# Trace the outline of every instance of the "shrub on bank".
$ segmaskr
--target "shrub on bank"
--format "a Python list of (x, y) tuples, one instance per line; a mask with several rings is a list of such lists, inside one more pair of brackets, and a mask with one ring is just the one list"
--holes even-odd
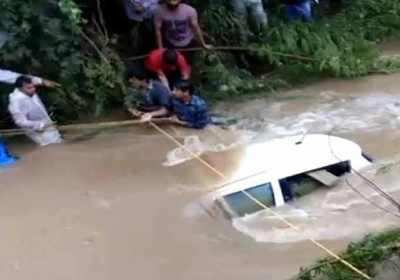
[[(106, 104), (115, 97), (117, 93), (122, 91), (122, 74), (123, 67), (118, 55), (107, 47), (102, 37), (96, 32), (82, 29), (85, 23), (81, 17), (81, 9), (71, 0), (34, 0), (30, 1), (18, 0), (1, 0), (0, 5), (0, 30), (6, 31), (11, 35), (10, 39), (0, 51), (0, 62), (2, 67), (23, 73), (38, 75), (59, 82), (63, 87), (44, 95), (45, 102), (49, 105), (50, 112), (55, 113), (56, 120), (61, 121), (78, 118), (81, 114), (89, 111), (96, 115), (100, 115)], [(7, 97), (12, 86), (1, 85), (0, 92), (1, 96), (0, 119), (6, 110)]]
[[(392, 270), (399, 271), (398, 263), (400, 259), (400, 229), (395, 229), (376, 235), (368, 235), (360, 242), (350, 244), (346, 250), (340, 254), (340, 257), (353, 265), (374, 279), (377, 276), (379, 268), (383, 269), (386, 273)], [(320, 260), (314, 265), (308, 268), (302, 268), (299, 273), (299, 274), (292, 278), (292, 280), (312, 280), (335, 279), (350, 279), (355, 280), (366, 279), (344, 265), (336, 259), (332, 258), (326, 258), (321, 260)]]
[[(353, 1), (344, 1), (341, 11), (333, 15), (317, 15), (317, 21), (312, 24), (305, 23), (289, 24), (282, 22), (276, 15), (270, 14), (270, 28), (263, 34), (257, 34), (248, 29), (249, 37), (248, 46), (254, 49), (245, 54), (250, 63), (244, 67), (238, 67), (239, 53), (225, 54), (217, 53), (203, 56), (212, 57), (212, 62), (206, 59), (202, 60), (200, 68), (205, 76), (214, 81), (222, 81), (224, 89), (228, 91), (223, 96), (235, 94), (242, 95), (257, 89), (264, 90), (303, 82), (316, 77), (342, 77), (351, 78), (378, 72), (399, 69), (398, 60), (391, 64), (390, 59), (380, 60), (376, 44), (387, 38), (396, 37), (400, 34), (400, 6), (397, 1), (387, 0), (355, 0)], [(216, 44), (237, 44), (234, 38), (239, 38), (239, 34), (228, 34), (229, 36), (222, 37), (218, 28), (213, 35), (212, 18), (217, 18), (212, 9), (204, 14), (202, 20), (206, 24), (211, 36)], [(229, 13), (225, 16), (220, 15), (220, 21), (231, 22), (231, 26), (246, 28), (242, 23), (236, 23)], [(221, 92), (215, 91), (215, 84), (204, 83), (205, 87), (210, 90), (210, 97), (218, 98)], [(254, 72), (255, 67), (258, 71), (261, 64), (265, 71)], [(222, 5), (222, 1), (214, 1), (214, 6)], [(279, 5), (269, 9), (279, 12)]]

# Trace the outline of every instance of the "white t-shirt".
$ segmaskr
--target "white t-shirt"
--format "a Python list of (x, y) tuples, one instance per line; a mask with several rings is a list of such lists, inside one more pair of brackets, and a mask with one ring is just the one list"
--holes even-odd
[(52, 121), (46, 110), (46, 109), (39, 96), (36, 94), (29, 96), (17, 89), (16, 89), (9, 95), (9, 111), (13, 118), (15, 124), (24, 130), (26, 135), (39, 145), (44, 146), (50, 144), (62, 142), (62, 138), (57, 129), (52, 127), (40, 132), (45, 125), (52, 122)]

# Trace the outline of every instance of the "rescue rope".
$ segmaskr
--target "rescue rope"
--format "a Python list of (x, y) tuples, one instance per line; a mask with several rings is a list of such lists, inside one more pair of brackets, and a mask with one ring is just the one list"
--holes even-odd
[[(211, 170), (221, 178), (225, 180), (229, 180), (225, 175), (205, 161), (199, 156), (194, 153), (183, 145), (171, 135), (153, 122), (148, 122), (151, 126), (168, 138), (177, 145), (198, 160), (198, 161)], [(307, 235), (308, 240), (319, 248), (327, 253), (332, 257), (342, 263), (349, 268), (361, 276), (366, 279), (372, 279), (372, 278), (342, 258), (319, 242), (314, 239), (311, 236)], [(255, 198), (250, 194), (244, 190), (241, 190), (241, 192), (258, 205), (272, 214), (288, 226), (301, 234), (306, 235), (302, 230), (287, 220), (282, 216)]]
[[(118, 127), (135, 125), (144, 123), (140, 120), (125, 120), (121, 121), (115, 121), (95, 123), (88, 123), (72, 124), (55, 126), (58, 130), (63, 131), (86, 130), (91, 130), (98, 129), (98, 130)], [(3, 130), (0, 130), (0, 135), (5, 136), (3, 137), (10, 136), (22, 135), (26, 134), (26, 131), (22, 129), (7, 129)], [(159, 123), (164, 122), (169, 122), (169, 118), (159, 118), (154, 121)]]
[[(313, 58), (312, 57), (296, 55), (279, 52), (269, 50), (264, 47), (250, 47), (230, 46), (215, 46), (217, 47), (213, 47), (210, 49), (206, 49), (199, 47), (190, 48), (176, 49), (177, 51), (184, 52), (208, 51), (258, 51), (263, 50), (271, 54), (274, 54), (280, 56), (294, 58), (303, 60), (314, 61), (319, 61), (319, 59)], [(135, 56), (127, 58), (128, 60), (133, 61), (139, 60), (147, 58), (150, 55), (148, 54), (145, 55)]]

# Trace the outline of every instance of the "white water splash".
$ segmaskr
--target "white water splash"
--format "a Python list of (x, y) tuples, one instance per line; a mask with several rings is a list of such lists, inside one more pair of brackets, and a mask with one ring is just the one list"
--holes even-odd
[[(374, 132), (384, 129), (396, 129), (400, 123), (400, 101), (398, 96), (382, 92), (376, 93), (370, 93), (363, 96), (356, 96), (340, 97), (334, 92), (322, 92), (318, 95), (314, 96), (312, 100), (304, 105), (304, 100), (300, 100), (298, 113), (293, 113), (293, 108), (285, 108), (289, 104), (297, 104), (293, 99), (286, 102), (276, 102), (268, 103), (261, 100), (248, 106), (241, 106), (242, 110), (235, 108), (233, 112), (228, 110), (228, 115), (242, 119), (228, 131), (210, 125), (205, 131), (190, 131), (176, 130), (179, 138), (183, 139), (184, 146), (198, 156), (208, 152), (219, 152), (228, 150), (249, 142), (255, 138), (265, 140), (272, 137), (302, 134), (307, 132), (326, 133), (334, 127), (336, 132), (348, 133), (354, 131)], [(185, 149), (177, 148), (168, 152), (164, 166), (170, 166), (179, 164), (193, 158)]]
[(317, 132), (327, 132), (333, 127), (340, 131), (345, 132), (353, 131), (361, 129), (365, 131), (375, 131), (386, 128), (396, 128), (400, 123), (400, 101), (398, 96), (385, 93), (371, 93), (363, 96), (340, 98), (333, 93), (323, 92), (313, 97), (309, 103), (304, 104), (304, 100), (298, 101), (302, 112), (293, 114), (293, 107), (285, 111), (285, 105), (290, 104), (296, 104), (296, 101), (291, 100), (286, 103), (281, 102), (269, 104), (255, 104), (254, 110), (249, 111), (249, 108), (244, 108), (243, 111), (237, 110), (228, 113), (240, 118), (247, 118), (247, 121), (240, 123), (237, 128), (248, 130), (257, 131), (265, 136), (277, 136), (292, 135), (306, 132), (310, 130)]
[[(236, 136), (236, 141), (240, 142), (241, 136), (250, 133), (253, 137), (245, 138), (244, 142), (254, 138), (261, 139), (304, 133), (308, 131), (327, 133), (332, 127), (341, 132), (355, 132), (359, 131), (376, 133), (381, 130), (398, 128), (400, 121), (400, 108), (398, 96), (382, 92), (353, 96), (345, 96), (332, 92), (324, 92), (312, 97), (309, 102), (299, 101), (299, 106), (293, 109), (297, 101), (279, 102), (268, 103), (264, 101), (254, 102), (252, 106), (243, 106), (239, 109), (233, 108), (229, 115), (244, 119), (233, 128)], [(278, 213), (302, 229), (305, 234), (300, 234), (291, 228), (287, 227), (278, 219), (265, 212), (256, 213), (233, 221), (233, 226), (239, 231), (259, 242), (286, 243), (303, 241), (310, 237), (320, 240), (333, 240), (345, 238), (357, 238), (367, 233), (398, 225), (398, 220), (367, 202), (344, 184), (329, 190), (323, 190), (276, 209)], [(208, 151), (218, 151), (230, 146), (211, 138), (204, 140), (200, 137), (185, 138), (185, 145), (198, 154)], [(400, 191), (396, 184), (400, 178), (395, 171), (392, 178), (375, 174), (371, 178), (400, 201)], [(367, 187), (363, 180), (354, 180), (354, 184), (363, 194), (380, 205), (394, 212), (397, 210), (374, 191)], [(179, 148), (169, 153), (167, 163), (178, 163), (191, 158)]]
[[(290, 243), (303, 241), (312, 238), (318, 240), (357, 239), (368, 233), (373, 233), (385, 229), (398, 226), (399, 219), (390, 214), (379, 209), (358, 195), (343, 182), (339, 185), (327, 191), (322, 190), (285, 205), (274, 210), (301, 230), (302, 234), (282, 223), (278, 218), (266, 211), (263, 211), (233, 220), (233, 226), (239, 231), (251, 237), (257, 242), (278, 243)], [(380, 173), (381, 164), (364, 174), (386, 192), (390, 194), (395, 200), (400, 201), (400, 190), (398, 186), (400, 166), (398, 161), (385, 173)], [(366, 185), (364, 180), (354, 174), (349, 177), (350, 184), (370, 200), (389, 211), (400, 214), (394, 206)]]
[(185, 148), (179, 147), (167, 153), (166, 160), (163, 164), (165, 166), (177, 165), (193, 158), (193, 155), (186, 151), (187, 149), (196, 155), (199, 156), (207, 152), (220, 152), (232, 149), (248, 142), (255, 136), (255, 133), (248, 131), (227, 131), (213, 126), (209, 126), (206, 131), (199, 135), (190, 135), (188, 136), (182, 135), (178, 138), (183, 138), (183, 145)]
[[(263, 229), (252, 226), (249, 226), (245, 223), (236, 220), (233, 224), (237, 230), (253, 238), (256, 242), (277, 243), (292, 243), (304, 241), (310, 238), (317, 240), (337, 240), (349, 238), (361, 238), (366, 232), (373, 233), (377, 231), (379, 225), (375, 222), (368, 223), (368, 229), (361, 223), (352, 223), (353, 226), (347, 227), (339, 227), (334, 224), (328, 225), (324, 227), (319, 226), (314, 228), (307, 227), (306, 229), (302, 230), (302, 234), (291, 228), (279, 229), (281, 228), (274, 228), (267, 231)], [(394, 222), (391, 226), (395, 226)]]

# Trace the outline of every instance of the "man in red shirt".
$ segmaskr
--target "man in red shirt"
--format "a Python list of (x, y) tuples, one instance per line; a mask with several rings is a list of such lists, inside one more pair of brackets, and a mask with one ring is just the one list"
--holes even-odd
[(171, 90), (175, 81), (179, 79), (184, 79), (186, 80), (190, 78), (190, 68), (185, 57), (177, 51), (169, 49), (156, 49), (151, 52), (145, 62), (145, 66), (147, 70), (158, 76), (159, 80), (167, 87)]

